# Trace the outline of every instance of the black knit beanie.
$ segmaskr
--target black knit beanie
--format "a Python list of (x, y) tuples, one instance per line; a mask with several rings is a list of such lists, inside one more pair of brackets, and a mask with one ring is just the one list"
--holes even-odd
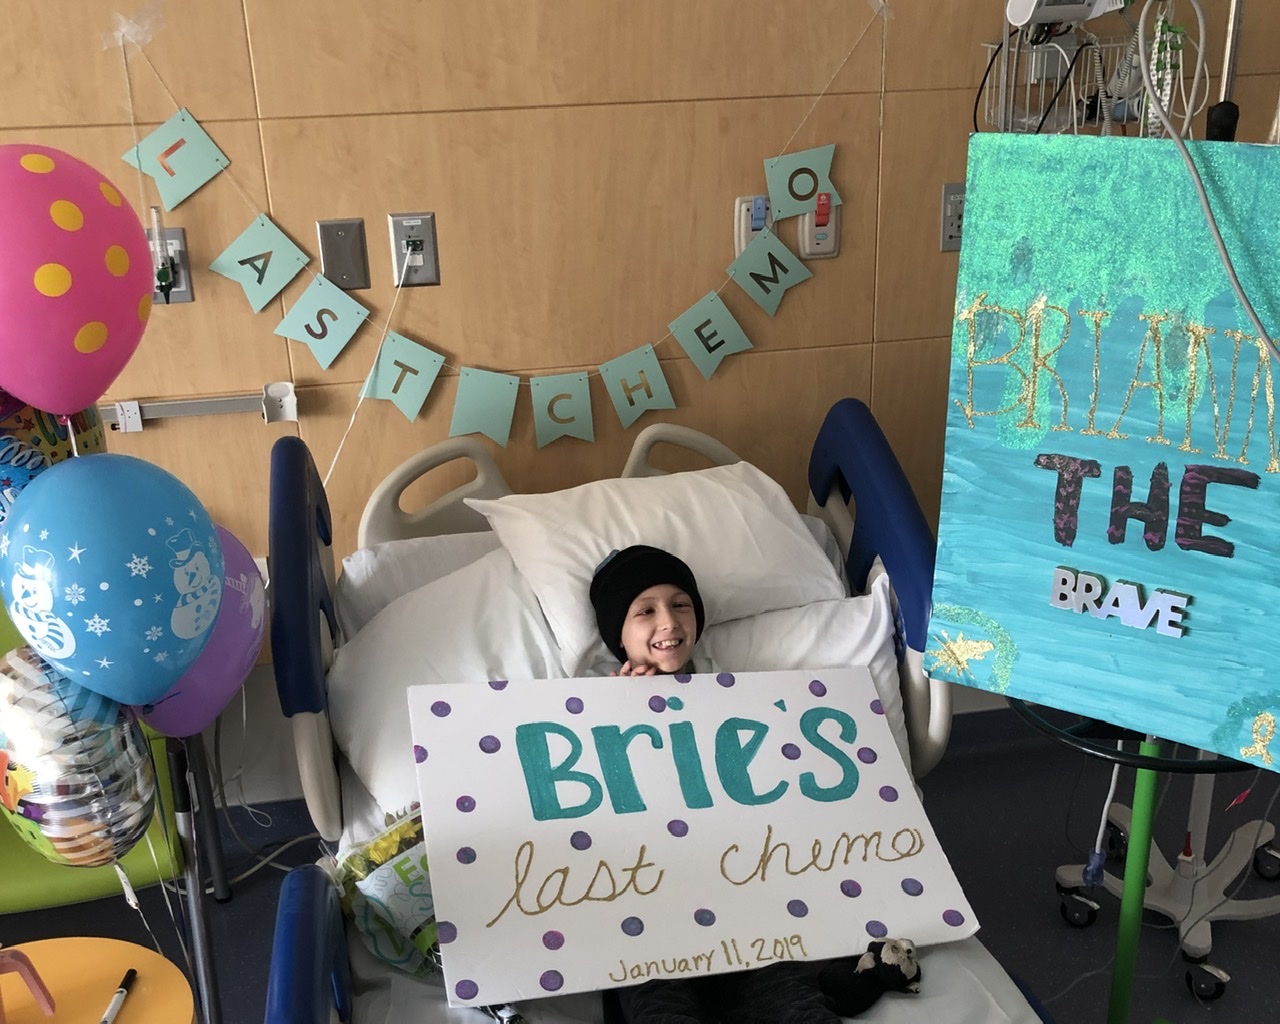
[(635, 545), (619, 551), (615, 550), (597, 567), (590, 586), (590, 599), (595, 611), (600, 635), (609, 649), (620, 662), (628, 658), (621, 642), (622, 630), (626, 615), (634, 599), (646, 589), (661, 584), (674, 584), (691, 598), (696, 618), (697, 638), (701, 635), (705, 622), (705, 611), (693, 573), (685, 562), (668, 552), (647, 545)]

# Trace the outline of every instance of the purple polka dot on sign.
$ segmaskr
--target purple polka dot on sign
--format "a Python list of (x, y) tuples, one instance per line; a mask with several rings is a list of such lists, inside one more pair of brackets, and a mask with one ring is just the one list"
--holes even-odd
[(698, 925), (706, 927), (714, 924), (716, 920), (716, 916), (714, 912), (706, 908), (700, 908), (695, 911), (693, 916), (695, 921)]
[(793, 899), (787, 903), (787, 910), (789, 914), (794, 917), (801, 918), (807, 916), (809, 909), (807, 905), (803, 900)]
[(870, 708), (873, 713), (879, 715), (884, 715), (885, 713), (881, 699), (875, 699), (870, 703)]
[(542, 989), (549, 992), (554, 992), (559, 990), (563, 986), (564, 980), (560, 972), (553, 970), (548, 970), (540, 976), (539, 983)]
[(468, 795), (463, 795), (458, 798), (456, 802), (456, 806), (458, 810), (464, 813), (469, 813), (474, 810), (476, 806), (476, 802), (474, 798)]
[(801, 754), (800, 748), (794, 743), (786, 743), (782, 746), (781, 751), (784, 757), (790, 760), (796, 760), (800, 758)]
[(649, 699), (648, 704), (649, 708), (656, 713), (660, 713), (666, 710), (667, 706), (667, 701), (661, 695), (654, 695)]
[(810, 681), (808, 689), (815, 697), (824, 697), (827, 693), (827, 687), (819, 680), (815, 680)]
[(452, 922), (446, 921), (439, 921), (437, 925), (437, 935), (438, 941), (442, 944), (447, 944), (456, 940), (457, 936), (457, 928)]
[(508, 680), (490, 680), (488, 684), (490, 688), (496, 691), (502, 691), (508, 686)]
[(490, 735), (485, 735), (479, 742), (479, 749), (483, 752), (489, 754), (496, 753), (501, 747), (501, 742), (496, 736)]
[(730, 673), (725, 672), (723, 673), (719, 673), (716, 678), (719, 685), (726, 688), (734, 686), (736, 681), (734, 675)]
[(413, 746), (415, 762), (420, 764), (426, 761), (428, 756), (428, 753), (425, 747), (416, 744)]
[(887, 802), (895, 802), (898, 798), (899, 794), (894, 787), (886, 785), (880, 788), (879, 793), (881, 799)]
[(435, 716), (443, 718), (448, 716), (451, 712), (451, 707), (446, 701), (436, 701), (431, 706), (431, 711)]
[(860, 761), (866, 764), (872, 764), (877, 761), (878, 756), (874, 750), (868, 747), (862, 747), (857, 752), (857, 756)]
[(885, 924), (877, 920), (870, 920), (866, 925), (866, 932), (873, 938), (884, 938), (888, 933), (888, 929)]
[(459, 999), (470, 1000), (477, 997), (479, 990), (478, 986), (473, 980), (467, 979), (463, 979), (458, 982), (455, 987), (455, 992)]
[(954, 927), (959, 927), (965, 923), (965, 918), (963, 914), (957, 910), (953, 909), (949, 909), (942, 914), (943, 921), (948, 925)]
[(674, 711), (678, 711), (683, 710), (684, 704), (680, 697), (671, 697), (666, 700), (668, 708)]
[(456, 858), (460, 864), (468, 865), (475, 862), (477, 855), (475, 849), (465, 846), (458, 849), (456, 854)]
[(690, 682), (692, 677), (690, 673), (676, 673), (673, 677), (677, 683), (686, 684)]
[(553, 930), (543, 933), (542, 942), (545, 948), (553, 951), (558, 950), (563, 947), (565, 940), (563, 933)]
[(678, 819), (674, 819), (668, 822), (667, 827), (668, 832), (673, 836), (678, 838), (682, 838), (688, 834), (689, 828), (688, 824), (684, 820)]
[(591, 846), (593, 841), (590, 835), (584, 831), (578, 830), (571, 835), (570, 842), (571, 846), (575, 849), (581, 851), (588, 850)]
[(907, 895), (915, 897), (921, 895), (924, 889), (923, 885), (919, 880), (912, 878), (905, 878), (901, 884), (901, 888)]
[(579, 714), (583, 711), (584, 705), (582, 700), (577, 697), (571, 697), (566, 700), (565, 705), (566, 710), (572, 714)]
[(860, 896), (862, 892), (862, 887), (856, 880), (850, 879), (844, 879), (840, 885), (840, 890), (846, 897), (853, 898)]
[(625, 935), (634, 937), (640, 935), (644, 929), (644, 923), (640, 918), (632, 916), (624, 919), (621, 924), (621, 928)]

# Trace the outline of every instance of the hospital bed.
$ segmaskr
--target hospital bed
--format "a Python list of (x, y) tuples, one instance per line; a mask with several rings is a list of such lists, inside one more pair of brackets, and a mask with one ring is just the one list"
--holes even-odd
[[(343, 846), (371, 837), (412, 784), (412, 764), (404, 768), (408, 783), (377, 776), (375, 761), (405, 717), (402, 693), (386, 694), (389, 715), (377, 723), (352, 703), (351, 690), (368, 695), (395, 675), (396, 645), (377, 633), (383, 620), (429, 591), (443, 574), (460, 610), (467, 605), (461, 574), (497, 572), (511, 561), (485, 515), (509, 490), (485, 449), (471, 438), (456, 438), (417, 454), (391, 473), (369, 499), (359, 529), (359, 551), (345, 561), (342, 580), (336, 580), (329, 503), (306, 445), (295, 437), (278, 440), (271, 456), (270, 587), (274, 665), (282, 709), (291, 722), (306, 801), (319, 833)], [(887, 442), (864, 403), (848, 398), (830, 409), (811, 453), (808, 471), (810, 515), (796, 518), (833, 563), (825, 570), (853, 595), (878, 593), (888, 611), (879, 651), (842, 656), (890, 665), (890, 674), (871, 668), (901, 747), (919, 781), (938, 762), (947, 742), (951, 710), (947, 684), (929, 681), (922, 668), (935, 541)], [(485, 1020), (478, 1009), (449, 1008), (439, 980), (420, 980), (376, 960), (341, 914), (329, 873), (309, 865), (285, 876), (277, 920), (266, 1015), (268, 1024), (322, 1024), (351, 1015), (360, 1024), (412, 1020), (432, 1024)], [(940, 1024), (1032, 1024), (1043, 1019), (975, 937), (922, 950), (923, 992), (916, 996), (889, 994), (858, 1019), (887, 1024), (928, 1019)], [(654, 448), (663, 444), (689, 449), (714, 465), (748, 467), (720, 443), (689, 429), (660, 423), (639, 433), (620, 481), (658, 477), (668, 489), (699, 474), (664, 474), (653, 466)], [(594, 1024), (604, 1019), (600, 994), (587, 993), (522, 1002), (519, 1009), (530, 1024)], [(419, 511), (407, 512), (400, 505), (405, 490), (423, 474), (461, 457), (475, 462), (476, 478)], [(562, 649), (558, 663), (535, 638), (526, 677), (578, 669)], [(743, 664), (742, 670), (809, 667), (808, 657), (837, 657), (826, 650), (768, 652), (791, 663)], [(517, 591), (518, 584), (500, 576), (480, 581), (483, 588)], [(347, 655), (358, 648), (370, 662), (390, 658), (364, 671)], [(446, 623), (445, 632), (461, 636), (470, 623)], [(841, 610), (850, 599), (818, 603)], [(501, 667), (511, 677), (521, 672), (507, 661)], [(702, 643), (714, 644), (710, 624)]]

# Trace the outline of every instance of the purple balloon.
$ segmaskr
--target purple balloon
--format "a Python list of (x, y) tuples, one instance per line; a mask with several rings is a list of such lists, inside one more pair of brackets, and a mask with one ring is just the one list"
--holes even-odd
[(165, 695), (142, 709), (142, 717), (149, 726), (162, 734), (174, 737), (187, 737), (199, 734), (216, 719), (242, 685), (255, 664), (263, 642), (266, 625), (265, 586), (254, 559), (237, 538), (221, 525), (215, 524), (225, 561), (223, 599), (209, 639), (200, 655), (187, 671)]

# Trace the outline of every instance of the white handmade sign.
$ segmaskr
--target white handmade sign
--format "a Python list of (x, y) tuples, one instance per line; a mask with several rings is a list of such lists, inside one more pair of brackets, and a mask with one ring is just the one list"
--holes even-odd
[(476, 1005), (762, 967), (772, 963), (862, 953), (871, 938), (906, 936), (923, 945), (964, 938), (978, 926), (930, 826), (895, 745), (868, 671), (859, 669), (437, 685), (412, 688), (408, 693), (427, 848), (449, 999), (453, 1005)]

